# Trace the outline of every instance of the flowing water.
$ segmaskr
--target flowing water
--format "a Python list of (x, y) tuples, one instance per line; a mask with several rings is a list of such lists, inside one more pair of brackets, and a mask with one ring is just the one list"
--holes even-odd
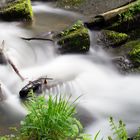
[(82, 95), (79, 100), (77, 109), (78, 113), (77, 116), (81, 121), (84, 126), (86, 132), (94, 136), (101, 129), (101, 137), (104, 136), (110, 135), (108, 117), (113, 116), (116, 120), (121, 119), (126, 123), (129, 134), (134, 134), (140, 125), (140, 112), (139, 108), (140, 104), (140, 86), (139, 88), (140, 79), (140, 75), (132, 75), (124, 76), (119, 74), (112, 65), (110, 60), (110, 56), (100, 49), (101, 47), (96, 44), (97, 36), (97, 32), (89, 32), (91, 40), (91, 45), (89, 53), (84, 55), (76, 54), (71, 54), (61, 55), (56, 53), (56, 44), (48, 41), (26, 41), (21, 39), (20, 37), (29, 37), (34, 36), (40, 33), (42, 34), (49, 31), (58, 31), (73, 23), (77, 19), (83, 18), (81, 15), (74, 13), (58, 9), (54, 9), (52, 6), (48, 6), (43, 3), (35, 3), (33, 7), (35, 14), (35, 22), (32, 27), (13, 22), (14, 23), (7, 23), (1, 22), (0, 25), (1, 32), (0, 33), (0, 42), (5, 41), (4, 49), (3, 50), (5, 54), (15, 65), (26, 80), (23, 82), (17, 75), (9, 65), (0, 64), (0, 81), (2, 94), (5, 100), (0, 102), (0, 122), (1, 134), (8, 133), (7, 127), (16, 125), (27, 113), (20, 101), (18, 93), (22, 87), (29, 82), (38, 78), (47, 76), (54, 79), (48, 84), (55, 84), (55, 86), (49, 90), (46, 90), (46, 97), (48, 93), (55, 94), (64, 93), (68, 95), (72, 95), (73, 100), (81, 95)]

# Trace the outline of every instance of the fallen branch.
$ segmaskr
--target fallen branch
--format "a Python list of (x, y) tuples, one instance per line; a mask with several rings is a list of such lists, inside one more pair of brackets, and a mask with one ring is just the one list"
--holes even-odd
[(10, 64), (13, 69), (20, 78), (23, 82), (25, 80), (23, 76), (21, 75), (19, 71), (14, 64), (8, 57), (7, 60), (9, 64)]
[(4, 46), (5, 44), (4, 39), (1, 45), (0, 52), (3, 57), (3, 59), (5, 59), (11, 66), (16, 73), (20, 78), (23, 82), (25, 80), (22, 75), (21, 75), (19, 71), (16, 67), (14, 63), (13, 63), (9, 57), (4, 54)]
[(112, 19), (117, 17), (115, 16), (119, 16), (117, 15), (121, 14), (125, 12), (131, 7), (137, 3), (137, 1), (131, 1), (133, 2), (129, 2), (128, 4), (113, 10), (100, 14), (95, 17), (100, 17), (104, 18), (105, 21), (111, 20)]
[(128, 3), (126, 3), (128, 4), (120, 7), (106, 12), (98, 15), (94, 17), (93, 17), (89, 20), (84, 23), (87, 28), (92, 29), (99, 29), (107, 27), (113, 24), (113, 23), (117, 23), (120, 17), (120, 15), (128, 11), (129, 11), (130, 8), (138, 4), (138, 0), (132, 0)]
[(49, 41), (54, 42), (54, 40), (52, 39), (46, 38), (34, 37), (29, 38), (21, 37), (21, 39), (29, 41), (34, 40), (38, 40)]

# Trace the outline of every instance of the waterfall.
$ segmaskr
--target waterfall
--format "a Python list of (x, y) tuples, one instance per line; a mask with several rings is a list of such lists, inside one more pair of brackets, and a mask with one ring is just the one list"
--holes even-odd
[[(1, 30), (0, 35), (1, 37), (0, 42), (5, 41), (5, 45), (4, 52), (12, 61), (16, 66), (25, 79), (24, 83), (13, 70), (10, 65), (6, 64), (0, 65), (0, 81), (2, 91), (6, 95), (6, 99), (0, 103), (0, 108), (2, 108), (10, 114), (20, 114), (21, 118), (25, 115), (26, 111), (22, 106), (19, 99), (19, 91), (29, 82), (41, 77), (47, 76), (54, 79), (47, 84), (56, 85), (45, 92), (46, 96), (50, 93), (53, 95), (63, 93), (68, 95), (72, 95), (72, 99), (76, 99), (77, 97), (81, 96), (78, 102), (77, 108), (78, 112), (77, 116), (81, 121), (85, 128), (85, 131), (94, 136), (100, 129), (100, 137), (111, 135), (108, 118), (111, 116), (117, 120), (122, 119), (126, 124), (127, 129), (129, 134), (134, 134), (136, 130), (140, 125), (140, 108), (139, 110), (140, 102), (140, 95), (139, 93), (140, 89), (139, 85), (140, 81), (140, 75), (129, 75), (125, 76), (118, 73), (115, 69), (110, 60), (110, 56), (103, 51), (102, 49), (98, 49), (96, 42), (97, 37), (94, 32), (90, 32), (91, 41), (91, 45), (89, 53), (84, 55), (76, 54), (69, 54), (61, 55), (56, 53), (54, 44), (50, 42), (34, 41), (25, 41), (20, 38), (24, 36), (26, 37), (35, 35), (41, 29), (37, 25), (33, 28), (38, 28), (38, 30), (34, 29), (27, 30), (17, 23), (10, 24), (6, 23), (0, 23), (0, 28)], [(41, 8), (39, 6), (35, 5), (36, 14), (40, 13)], [(60, 17), (62, 16), (63, 10), (60, 11)], [(67, 16), (71, 17), (71, 13), (67, 13)], [(57, 16), (58, 10), (54, 11)], [(11, 111), (8, 107), (13, 108)], [(51, 10), (54, 8), (50, 8)]]

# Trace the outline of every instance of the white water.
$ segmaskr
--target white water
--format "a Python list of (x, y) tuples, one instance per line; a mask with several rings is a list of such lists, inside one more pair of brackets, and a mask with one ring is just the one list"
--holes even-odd
[[(7, 98), (5, 101), (1, 102), (0, 107), (7, 112), (10, 117), (17, 118), (24, 116), (26, 112), (20, 103), (18, 93), (21, 88), (30, 80), (34, 80), (40, 77), (47, 76), (54, 79), (53, 83), (59, 84), (48, 91), (46, 91), (46, 96), (49, 91), (53, 94), (62, 93), (71, 94), (74, 99), (82, 95), (78, 102), (78, 116), (85, 127), (85, 131), (90, 134), (95, 135), (101, 129), (100, 137), (110, 135), (110, 131), (108, 117), (113, 116), (117, 120), (122, 119), (126, 123), (129, 134), (133, 134), (140, 125), (140, 108), (139, 110), (140, 102), (140, 89), (139, 85), (140, 81), (140, 75), (134, 76), (123, 76), (117, 73), (113, 67), (110, 63), (109, 56), (101, 50), (96, 50), (96, 39), (91, 34), (91, 48), (89, 54), (83, 55), (60, 55), (56, 54), (54, 44), (49, 42), (33, 41), (29, 42), (21, 40), (18, 36), (30, 36), (33, 34), (28, 31), (19, 27), (16, 27), (17, 23), (10, 24), (6, 23), (0, 23), (0, 30), (1, 28), (0, 37), (1, 35), (0, 42), (5, 39), (5, 46), (4, 51), (6, 55), (10, 58), (19, 70), (22, 75), (27, 79), (23, 83), (15, 73), (10, 66), (0, 65), (0, 82), (1, 80), (3, 94), (5, 94)], [(2, 119), (0, 122), (2, 125)]]

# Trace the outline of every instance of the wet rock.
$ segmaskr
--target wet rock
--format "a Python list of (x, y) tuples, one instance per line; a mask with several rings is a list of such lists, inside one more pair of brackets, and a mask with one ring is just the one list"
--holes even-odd
[(106, 1), (100, 0), (56, 0), (58, 1), (62, 3), (63, 4), (59, 4), (58, 2), (57, 6), (67, 9), (74, 11), (72, 10), (74, 10), (87, 16), (87, 17), (91, 17), (92, 15), (92, 17), (98, 14), (111, 10), (127, 3), (131, 1), (129, 0), (104, 0)]
[(23, 99), (28, 98), (26, 97), (33, 96), (28, 94), (31, 93), (31, 92), (39, 94), (43, 92), (45, 88), (49, 88), (49, 86), (47, 86), (47, 80), (53, 80), (50, 78), (40, 78), (36, 80), (30, 82), (19, 91), (20, 98)]
[(32, 21), (33, 17), (33, 14), (31, 5), (30, 0), (6, 0), (0, 3), (1, 6), (0, 9), (0, 19), (8, 21), (18, 20), (25, 21)]
[(131, 30), (140, 26), (140, 7), (140, 3), (138, 0), (127, 5), (114, 9), (110, 11), (105, 12), (101, 14), (94, 16), (89, 20), (85, 22), (85, 25), (90, 29), (102, 28), (116, 31), (121, 32), (127, 32)]
[(68, 9), (74, 9), (72, 10), (78, 9), (81, 4), (84, 3), (85, 0), (68, 0), (70, 1), (66, 0), (57, 0), (57, 6)]
[(74, 25), (60, 33), (55, 36), (54, 38), (57, 38), (58, 40), (57, 44), (61, 46), (58, 49), (60, 53), (84, 53), (88, 51), (90, 46), (90, 40), (88, 32), (88, 29), (84, 27), (83, 23), (80, 21), (79, 21), (74, 24)]
[(95, 15), (103, 13), (105, 12), (116, 8), (126, 4), (127, 3), (131, 1), (132, 0), (112, 0), (114, 1), (110, 0), (104, 0), (106, 1), (100, 0), (84, 0), (84, 3), (81, 5), (80, 6), (78, 10), (79, 11), (83, 13), (85, 15), (89, 15), (90, 17), (93, 16), (97, 16)]
[(116, 48), (106, 48), (106, 52), (107, 50), (109, 54), (110, 52), (112, 56), (115, 56), (112, 61), (120, 72), (123, 73), (139, 73), (140, 71), (140, 56), (139, 52), (140, 46), (140, 40), (138, 39), (139, 40), (129, 41), (126, 43)]
[(140, 40), (134, 40), (136, 41), (131, 41), (125, 44), (124, 47), (128, 49), (129, 49), (128, 54), (129, 59), (135, 64), (135, 65), (140, 66)]
[(125, 73), (129, 73), (134, 67), (133, 63), (129, 60), (128, 61), (127, 57), (123, 56), (119, 56), (114, 58), (113, 57), (112, 61), (115, 65), (118, 70), (122, 73), (125, 74)]
[(4, 54), (0, 52), (0, 64), (4, 65), (7, 64), (7, 60)]
[(104, 44), (105, 46), (110, 47), (116, 47), (121, 45), (125, 43), (129, 38), (129, 36), (127, 34), (123, 33), (121, 33), (113, 31), (107, 30), (103, 30), (101, 33), (101, 35), (99, 41), (100, 42)]

